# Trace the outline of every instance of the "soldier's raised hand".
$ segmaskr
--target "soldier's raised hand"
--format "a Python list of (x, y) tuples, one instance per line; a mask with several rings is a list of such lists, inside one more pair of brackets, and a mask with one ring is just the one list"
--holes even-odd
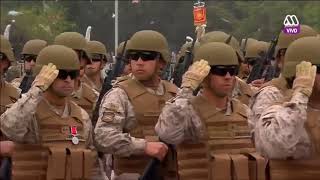
[(199, 61), (197, 61), (192, 64), (189, 68), (187, 72), (183, 75), (182, 83), (181, 87), (188, 87), (194, 90), (201, 84), (205, 77), (209, 74), (210, 70), (210, 65), (209, 67), (208, 62), (202, 59)]
[(303, 61), (301, 63), (296, 66), (296, 75), (295, 79), (293, 83), (293, 89), (296, 93), (298, 91), (308, 96), (310, 96), (312, 92), (313, 87), (316, 75), (316, 66), (313, 65), (309, 62)]
[(41, 70), (39, 74), (36, 77), (33, 83), (33, 86), (39, 87), (42, 91), (48, 90), (47, 89), (52, 83), (56, 78), (58, 76), (59, 72), (54, 64), (50, 63), (48, 65), (44, 65)]
[(160, 160), (160, 161), (163, 160), (166, 155), (168, 151), (168, 149), (167, 145), (161, 142), (147, 142), (145, 148), (145, 154), (150, 155), (148, 156), (154, 157)]

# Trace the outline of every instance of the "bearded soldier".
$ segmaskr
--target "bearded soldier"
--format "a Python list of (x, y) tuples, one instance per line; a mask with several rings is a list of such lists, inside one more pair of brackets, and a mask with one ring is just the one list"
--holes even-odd
[(35, 62), (38, 54), (43, 48), (47, 46), (47, 42), (43, 40), (37, 39), (33, 39), (35, 40), (30, 40), (27, 42), (25, 44), (22, 51), (21, 55), (21, 59), (24, 63), (24, 73), (23, 77), (17, 78), (10, 83), (16, 87), (18, 87), (22, 90), (22, 94), (23, 93), (27, 92), (30, 88), (33, 80), (34, 79), (32, 76), (32, 71), (35, 65)]
[[(199, 179), (203, 180), (230, 179), (233, 177), (236, 179), (249, 179), (248, 170), (248, 161), (246, 157), (239, 154), (254, 152), (254, 145), (251, 138), (251, 129), (247, 120), (247, 117), (250, 112), (249, 108), (237, 100), (228, 96), (232, 91), (239, 68), (239, 64), (235, 49), (226, 44), (219, 42), (210, 42), (199, 47), (195, 54), (194, 63), (185, 74), (182, 81), (181, 89), (175, 98), (169, 101), (163, 109), (155, 129), (161, 139), (166, 142), (177, 146), (178, 171), (180, 180), (186, 180)], [(193, 96), (193, 91), (202, 83), (203, 90), (197, 96)]]
[(80, 67), (77, 55), (72, 49), (59, 45), (52, 45), (41, 50), (36, 60), (35, 74), (39, 73), (35, 78), (32, 86), (28, 92), (5, 112), (0, 118), (1, 126), (1, 130), (9, 139), (22, 144), (16, 148), (16, 152), (13, 156), (13, 179), (73, 179), (89, 179), (93, 178), (92, 170), (96, 159), (94, 151), (90, 150), (92, 147), (92, 126), (88, 114), (81, 108), (73, 102), (68, 99), (74, 89), (75, 81), (79, 74)]
[[(103, 99), (100, 108), (99, 118), (95, 128), (95, 138), (96, 146), (101, 152), (113, 154), (113, 163), (116, 179), (138, 179), (151, 157), (155, 157), (161, 160), (167, 155), (168, 148), (165, 144), (159, 141), (154, 131), (154, 127), (157, 121), (158, 117), (165, 102), (175, 95), (177, 88), (176, 86), (166, 81), (160, 79), (161, 70), (169, 60), (169, 51), (166, 38), (161, 34), (155, 31), (148, 30), (144, 30), (135, 33), (131, 38), (126, 50), (127, 57), (130, 62), (132, 70), (132, 78), (128, 78), (116, 83), (113, 89), (106, 94)], [(165, 161), (169, 163), (164, 163), (167, 167), (164, 176), (170, 176), (170, 172), (174, 170), (173, 164)], [(173, 159), (172, 154), (169, 157)]]
[(55, 39), (54, 44), (67, 46), (68, 47), (73, 49), (78, 55), (78, 57), (80, 61), (80, 74), (77, 78), (75, 82), (76, 83), (74, 92), (72, 95), (72, 100), (78, 104), (81, 107), (86, 110), (89, 115), (92, 116), (92, 111), (95, 103), (98, 96), (98, 92), (96, 91), (87, 84), (82, 82), (82, 80), (85, 74), (85, 69), (86, 65), (91, 63), (90, 55), (87, 51), (86, 46), (87, 42), (83, 35), (79, 33), (75, 32), (66, 32), (59, 34)]
[(87, 84), (98, 92), (100, 92), (103, 82), (101, 71), (104, 67), (107, 61), (107, 51), (105, 45), (100, 42), (96, 41), (89, 41), (88, 43), (87, 41), (86, 49), (91, 56), (92, 63), (87, 65), (85, 69), (85, 75), (83, 78), (83, 82)]

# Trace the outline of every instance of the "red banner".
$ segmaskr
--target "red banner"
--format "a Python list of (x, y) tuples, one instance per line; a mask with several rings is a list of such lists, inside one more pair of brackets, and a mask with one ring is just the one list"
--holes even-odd
[(206, 24), (206, 9), (203, 5), (203, 7), (194, 7), (193, 11), (194, 19), (194, 25), (197, 26), (201, 25)]

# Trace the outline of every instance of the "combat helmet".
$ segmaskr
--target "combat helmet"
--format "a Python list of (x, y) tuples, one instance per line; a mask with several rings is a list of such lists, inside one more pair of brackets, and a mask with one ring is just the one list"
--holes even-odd
[(86, 44), (87, 42), (83, 35), (77, 32), (64, 32), (55, 37), (55, 39), (53, 44), (58, 45), (63, 45), (75, 50), (78, 50), (83, 51), (85, 56), (86, 56), (90, 63), (91, 63), (91, 57), (89, 53), (87, 52), (86, 48)]
[(134, 50), (138, 50), (153, 51), (158, 52), (161, 54), (161, 58), (166, 62), (170, 62), (170, 55), (167, 40), (161, 33), (151, 30), (143, 30), (137, 32), (130, 38), (130, 42), (127, 46), (127, 51)]
[(5, 54), (11, 63), (13, 63), (15, 60), (14, 54), (12, 50), (12, 47), (9, 41), (10, 40), (7, 40), (2, 34), (1, 36), (0, 51), (1, 53)]
[(220, 42), (210, 42), (200, 46), (197, 50), (194, 57), (194, 61), (198, 61), (202, 59), (206, 60), (210, 66), (219, 65), (239, 65), (238, 58), (235, 50), (230, 46), (224, 43)]
[(279, 35), (279, 36), (276, 48), (275, 55), (278, 56), (279, 50), (283, 49), (287, 49), (292, 42), (300, 38), (305, 37), (313, 36), (317, 36), (318, 33), (312, 28), (310, 26), (306, 25), (300, 25), (300, 33), (296, 34), (287, 34), (281, 31)]
[(21, 54), (36, 55), (38, 55), (41, 50), (45, 47), (47, 46), (47, 42), (43, 40), (37, 39), (32, 39), (34, 40), (30, 40), (26, 42), (24, 46)]
[[(202, 36), (199, 41), (200, 42), (200, 46), (210, 42), (223, 42), (229, 44), (236, 52), (239, 59), (238, 60), (242, 62), (244, 59), (243, 55), (240, 49), (239, 42), (235, 37), (224, 32), (220, 31), (214, 31), (206, 33), (204, 36)], [(228, 41), (230, 42), (227, 42)]]
[(107, 53), (106, 46), (102, 43), (98, 41), (88, 41), (86, 45), (86, 49), (88, 53), (90, 53), (92, 58), (94, 58), (95, 55), (101, 55), (103, 56), (102, 59), (107, 60)]
[(303, 37), (292, 42), (287, 49), (286, 53), (284, 57), (284, 66), (282, 70), (282, 76), (287, 78), (294, 77), (295, 75), (296, 69), (296, 65), (303, 61), (308, 61), (312, 63), (313, 64), (320, 65), (320, 39), (316, 37)]
[(34, 72), (35, 74), (33, 75), (37, 75), (40, 71), (42, 67), (43, 66), (52, 63), (58, 68), (56, 69), (73, 70), (79, 70), (80, 68), (80, 64), (76, 52), (72, 49), (65, 46), (59, 45), (50, 45), (41, 50), (38, 55), (36, 60), (36, 64)]

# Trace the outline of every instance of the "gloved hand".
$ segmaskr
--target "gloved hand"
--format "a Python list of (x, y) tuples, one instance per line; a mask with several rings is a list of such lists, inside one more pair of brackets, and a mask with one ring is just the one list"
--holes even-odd
[(41, 70), (39, 74), (36, 77), (34, 81), (32, 86), (38, 87), (43, 91), (47, 90), (47, 89), (52, 83), (55, 80), (59, 73), (59, 70), (57, 70), (56, 66), (51, 63), (47, 64), (49, 65), (44, 65)]
[(187, 87), (191, 88), (192, 90), (196, 90), (196, 88), (200, 85), (204, 78), (208, 75), (210, 71), (210, 67), (208, 64), (208, 62), (202, 59), (201, 60), (194, 63), (190, 66), (188, 70), (183, 76), (182, 82), (181, 86), (182, 88)]
[(295, 79), (293, 83), (293, 88), (294, 92), (300, 92), (308, 96), (308, 97), (311, 95), (315, 79), (316, 75), (316, 66), (312, 65), (310, 62), (302, 61), (301, 63), (296, 66), (296, 75)]

